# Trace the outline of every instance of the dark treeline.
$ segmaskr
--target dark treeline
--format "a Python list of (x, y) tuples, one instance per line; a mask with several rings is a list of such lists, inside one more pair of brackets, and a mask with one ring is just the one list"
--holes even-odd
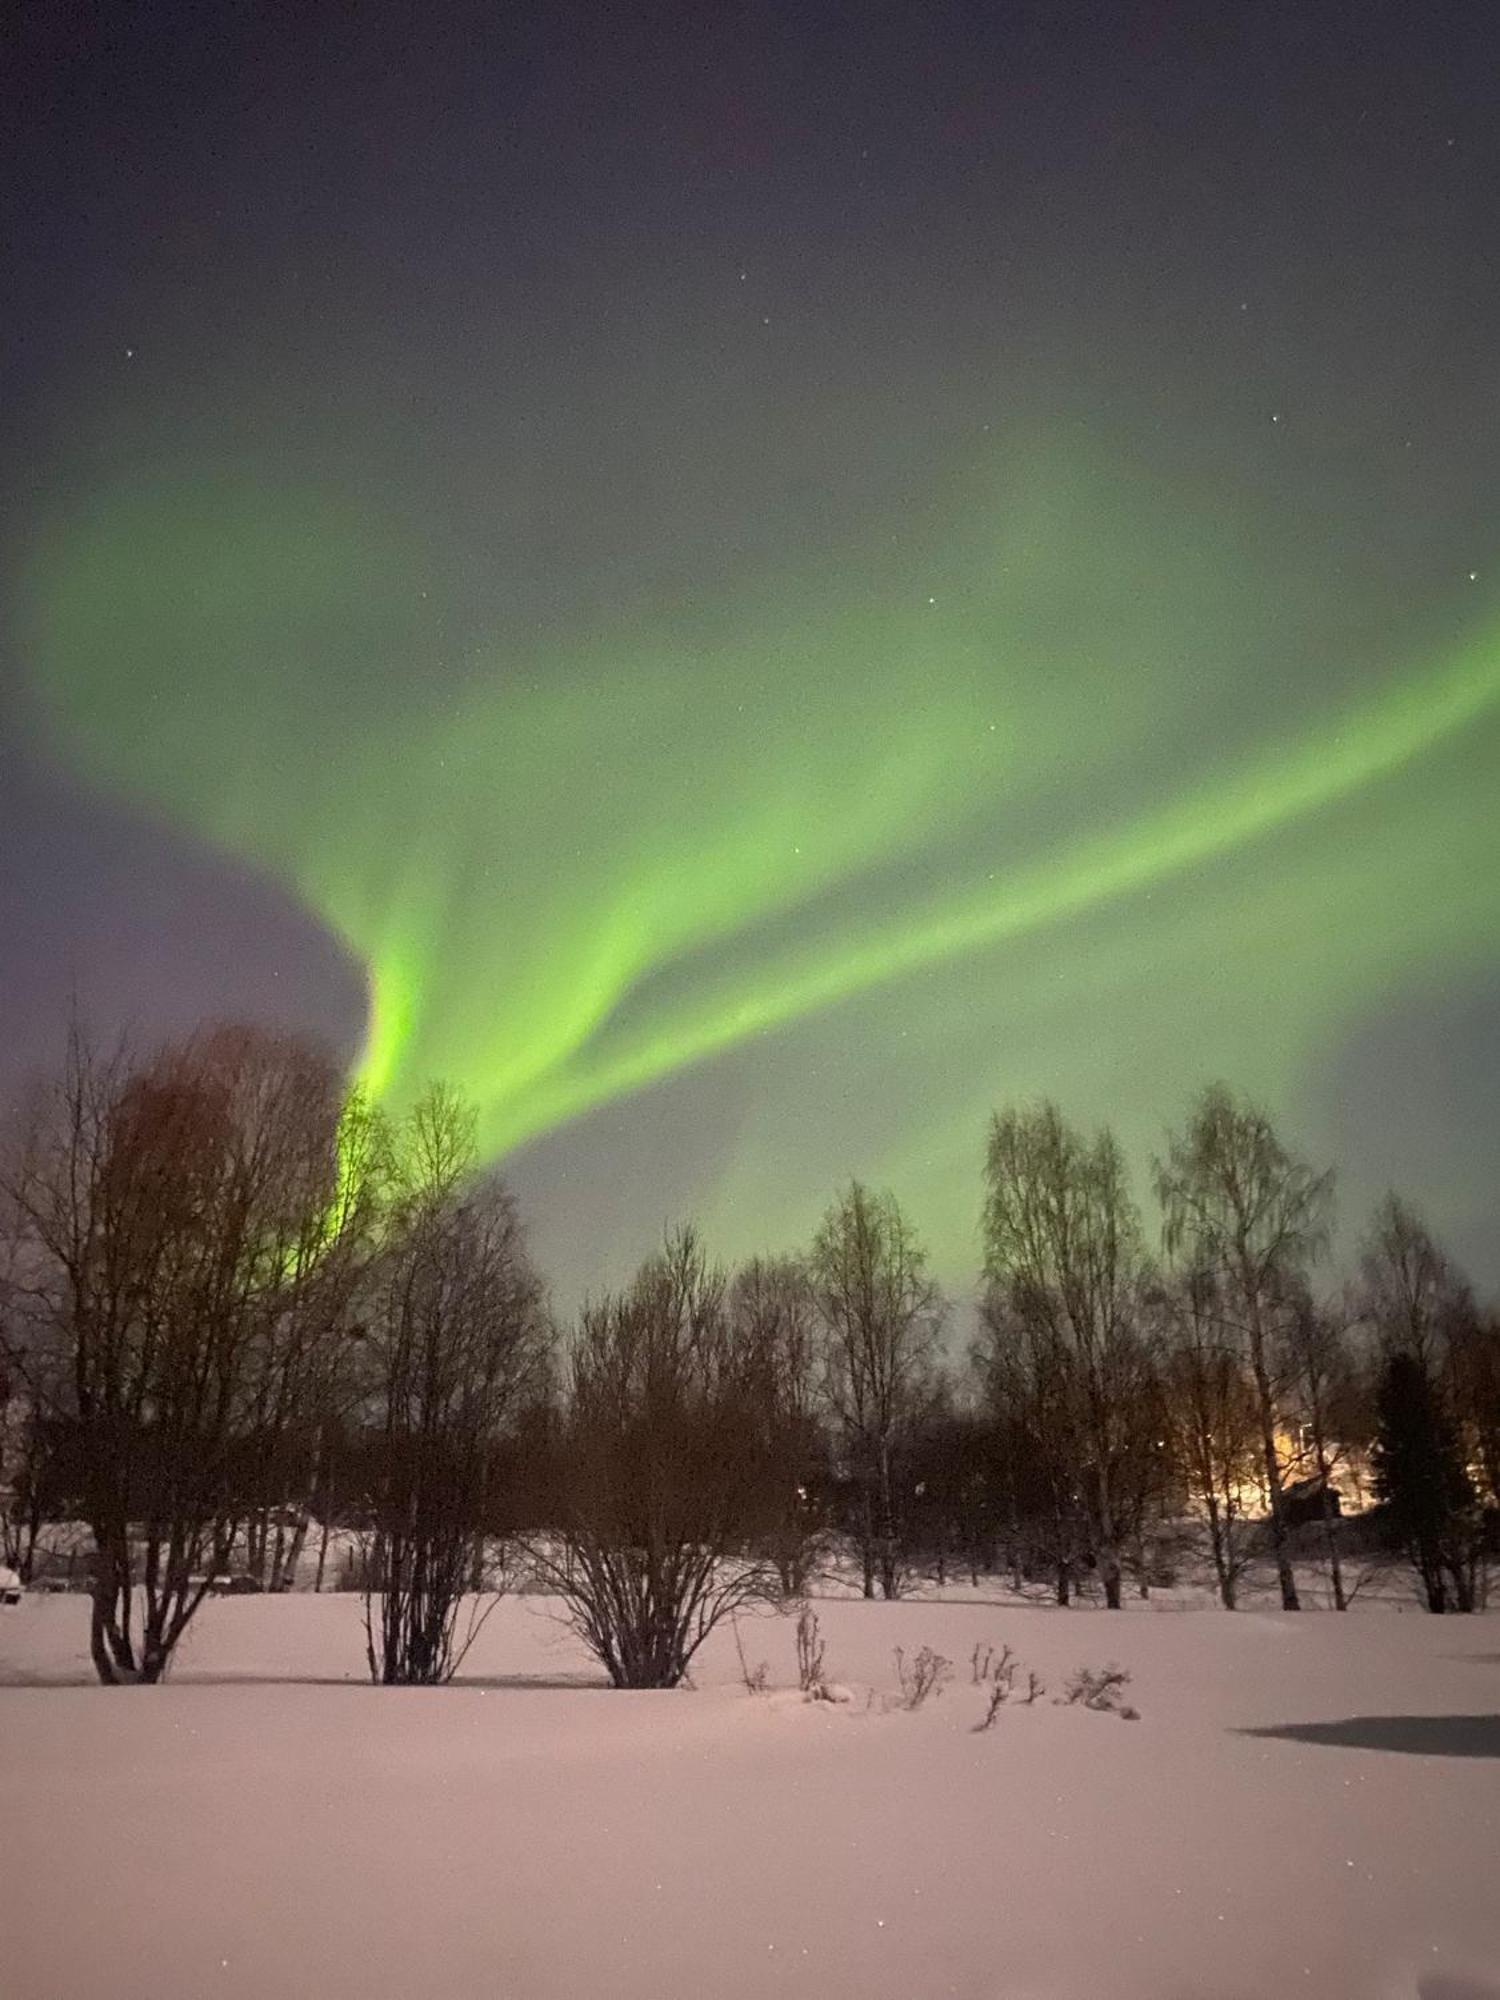
[(522, 1578), (555, 1594), (616, 1686), (677, 1685), (707, 1633), (744, 1603), (794, 1599), (836, 1561), (851, 1559), (867, 1596), (898, 1597), (916, 1577), (1006, 1577), (1017, 1590), (1117, 1607), (1201, 1558), (1230, 1610), (1259, 1565), (1292, 1611), (1310, 1574), (1341, 1610), (1373, 1574), (1405, 1568), (1432, 1612), (1481, 1608), (1500, 1497), (1500, 1322), (1482, 1310), (1417, 1215), (1393, 1195), (1370, 1222), (1352, 1281), (1323, 1281), (1333, 1178), (1293, 1156), (1261, 1113), (1220, 1084), (1205, 1088), (1151, 1167), (1163, 1228), (1150, 1242), (1113, 1135), (1074, 1129), (1051, 1104), (1006, 1109), (992, 1118), (983, 1160), (981, 1329), (967, 1357), (944, 1352), (945, 1307), (912, 1224), (892, 1198), (854, 1182), (835, 1197), (806, 1249), (724, 1271), (685, 1228), (566, 1330), (555, 1325), (510, 1195), (477, 1156), (473, 1110), (440, 1086), (397, 1121), (349, 1094), (335, 1065), (299, 1041), (235, 1027), (206, 1032), (145, 1059), (100, 1054), (75, 1032), (60, 1072), (11, 1121), (0, 1162), (0, 1501), (6, 1562), (39, 1576), (50, 1522), (87, 1528), (92, 1660), (106, 1683), (157, 1681), (205, 1596), (232, 1573), (272, 1591), (301, 1576), (361, 1589), (371, 1678), (426, 1683), (451, 1678), (497, 1593)]

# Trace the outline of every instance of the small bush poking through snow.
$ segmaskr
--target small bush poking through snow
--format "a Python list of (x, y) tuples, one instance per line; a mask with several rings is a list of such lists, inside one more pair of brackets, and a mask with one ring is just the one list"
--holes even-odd
[(1131, 1679), (1129, 1672), (1110, 1663), (1101, 1668), (1082, 1667), (1066, 1682), (1063, 1695), (1058, 1698), (1059, 1705), (1081, 1705), (1096, 1712), (1116, 1714), (1127, 1720), (1139, 1720), (1139, 1711), (1123, 1702), (1121, 1698)]
[[(973, 1684), (987, 1686), (989, 1693), (986, 1714), (976, 1726), (976, 1733), (992, 1728), (1002, 1706), (1016, 1694), (1020, 1662), (1009, 1645), (1003, 1645), (998, 1652), (991, 1646), (976, 1646), (971, 1661)], [(1028, 1670), (1025, 1690), (1018, 1698), (1025, 1705), (1033, 1705), (1045, 1690), (1045, 1683), (1034, 1670)]]
[(1012, 1680), (1014, 1676), (1014, 1656), (1009, 1645), (1003, 1646), (998, 1654), (993, 1646), (988, 1644), (976, 1644), (971, 1655), (971, 1685), (981, 1685), (993, 1679), (999, 1679), (1004, 1669), (1009, 1666)]
[(938, 1694), (951, 1676), (952, 1662), (925, 1644), (908, 1663), (903, 1648), (897, 1647), (894, 1654), (897, 1674), (901, 1690), (901, 1705), (912, 1712), (918, 1709), (930, 1695)]
[(796, 1644), (799, 1688), (809, 1700), (829, 1700), (830, 1696), (824, 1672), (824, 1644), (820, 1636), (818, 1616), (805, 1601), (799, 1610), (796, 1632)]
[(731, 1617), (731, 1625), (740, 1666), (742, 1681), (747, 1691), (753, 1695), (759, 1695), (767, 1692), (769, 1683), (769, 1663), (763, 1659), (752, 1669), (749, 1665), (743, 1648), (738, 1619)]

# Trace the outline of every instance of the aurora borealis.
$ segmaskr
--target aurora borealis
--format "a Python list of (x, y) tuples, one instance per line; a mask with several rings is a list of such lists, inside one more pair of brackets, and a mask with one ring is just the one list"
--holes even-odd
[[(1196, 14), (1134, 5), (1097, 33), (1048, 27), (1044, 11), (737, 14), (715, 27), (669, 13), (619, 47), (558, 16), (514, 26), (330, 40), (247, 80), (207, 29), (143, 59), (181, 118), (148, 128), (172, 156), (171, 202), (151, 150), (54, 166), (53, 221), (96, 191), (108, 217), (36, 300), (51, 352), (28, 363), (28, 482), (11, 496), (12, 694), (35, 854), (70, 813), (146, 829), (160, 864), (223, 882), (214, 973), (132, 928), (130, 1014), (219, 1005), (239, 958), (285, 974), (284, 1013), (338, 1041), (372, 1092), (398, 1106), (435, 1075), (473, 1094), (565, 1294), (616, 1275), (671, 1216), (694, 1212), (728, 1255), (804, 1238), (833, 1183), (853, 1171), (896, 1189), (957, 1289), (971, 1276), (982, 1124), (992, 1103), (1047, 1090), (1080, 1118), (1113, 1118), (1139, 1163), (1199, 1079), (1220, 1072), (1266, 1097), (1301, 1142), (1338, 1161), (1348, 1210), (1398, 1175), (1484, 1279), (1500, 1274), (1494, 1195), (1500, 1167), (1500, 616), (1493, 383), (1475, 364), (1500, 322), (1494, 280), (1464, 248), (1500, 163), (1460, 48), (1414, 58), (1394, 13), (1333, 10), (1321, 41), (1282, 8), (1231, 36)], [(118, 990), (73, 943), (42, 948), (31, 1052), (68, 974), (108, 1013)], [(64, 923), (89, 861), (22, 883)], [(1402, 72), (1402, 114), (1369, 128), (1372, 79)], [(105, 78), (117, 48), (35, 56)]]

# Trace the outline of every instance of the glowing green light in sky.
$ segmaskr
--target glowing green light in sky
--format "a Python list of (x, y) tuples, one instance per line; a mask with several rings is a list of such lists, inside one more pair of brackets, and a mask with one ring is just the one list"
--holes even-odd
[[(1268, 852), (1267, 869), (1296, 869), (1300, 893), (1353, 867), (1335, 812), (1483, 725), (1500, 706), (1500, 630), (1482, 625), (1426, 661), (1319, 677), (1268, 658), (1290, 629), (1236, 570), (1233, 526), (1103, 482), (1063, 481), (1064, 502), (972, 506), (935, 544), (928, 590), (915, 557), (893, 567), (876, 548), (692, 608), (690, 619), (633, 610), (609, 628), (541, 635), (529, 654), (482, 639), (453, 642), (423, 588), (420, 551), (326, 495), (170, 475), (107, 494), (49, 536), (26, 584), (39, 704), (58, 740), (92, 777), (284, 881), (367, 967), (371, 1008), (360, 1074), (373, 1095), (399, 1105), (439, 1074), (479, 1100), (484, 1143), (495, 1154), (687, 1066), (894, 980), (1138, 900), (1329, 814), (1319, 854)], [(1266, 919), (1239, 889), (1203, 925), (1216, 947)], [(1362, 879), (1387, 865), (1381, 841), (1362, 832)], [(1275, 698), (1257, 699), (1255, 674), (1275, 668)], [(1470, 907), (1451, 915), (1455, 940), (1476, 924)], [(1371, 961), (1368, 935), (1349, 941), (1350, 958)]]

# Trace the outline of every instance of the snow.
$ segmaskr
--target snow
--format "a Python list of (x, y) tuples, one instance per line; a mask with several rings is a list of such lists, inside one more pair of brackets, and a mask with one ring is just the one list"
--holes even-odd
[[(1495, 1622), (1374, 1609), (1349, 1615), (1022, 1608), (984, 1587), (963, 1601), (818, 1602), (829, 1675), (852, 1699), (808, 1704), (796, 1696), (792, 1620), (741, 1619), (747, 1663), (770, 1662), (770, 1695), (747, 1693), (727, 1630), (699, 1657), (693, 1691), (629, 1695), (606, 1689), (547, 1599), (508, 1599), (486, 1626), (458, 1684), (443, 1690), (384, 1690), (365, 1685), (358, 1599), (334, 1596), (222, 1599), (206, 1605), (168, 1686), (110, 1691), (89, 1685), (86, 1601), (31, 1596), (0, 1621), (0, 1990), (7, 2000), (397, 2000), (815, 1996), (820, 2000), (1262, 2000), (1274, 1993), (1468, 2000), (1500, 1994), (1500, 1643)], [(1004, 1705), (991, 1731), (974, 1732), (987, 1700), (969, 1678), (973, 1647), (1006, 1642), (1050, 1684), (1036, 1706)], [(1112, 1659), (1129, 1669), (1138, 1723), (1051, 1702), (1068, 1673)], [(914, 1713), (897, 1709), (893, 1649), (927, 1644), (955, 1663), (947, 1690)]]

